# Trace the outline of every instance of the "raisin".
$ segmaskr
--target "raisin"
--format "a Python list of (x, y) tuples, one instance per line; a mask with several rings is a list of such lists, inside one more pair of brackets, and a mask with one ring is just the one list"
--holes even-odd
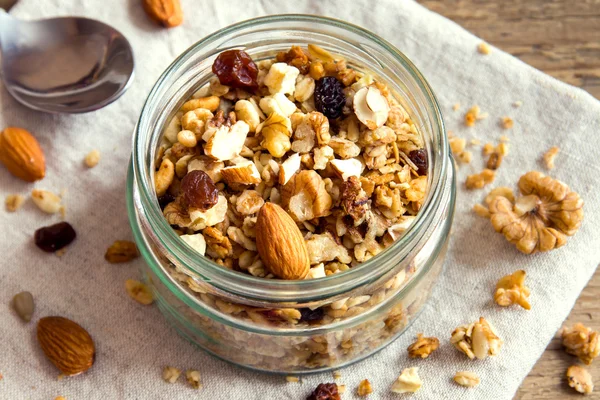
[(40, 228), (35, 231), (34, 238), (35, 244), (44, 251), (49, 252), (54, 252), (70, 244), (76, 237), (76, 232), (70, 224), (66, 222), (61, 222), (50, 226)]
[(318, 308), (314, 310), (312, 310), (309, 308), (300, 308), (299, 310), (301, 314), (300, 322), (309, 322), (307, 323), (319, 321), (324, 317), (324, 312), (323, 308)]
[(412, 162), (418, 167), (418, 175), (423, 176), (427, 174), (428, 164), (428, 159), (427, 152), (423, 149), (417, 149), (419, 150), (414, 150), (409, 153), (409, 157)]
[(164, 209), (167, 205), (175, 200), (175, 197), (172, 195), (168, 193), (166, 193), (162, 196), (158, 197), (158, 199), (159, 205), (161, 209)]
[(340, 400), (341, 398), (339, 393), (337, 384), (333, 383), (321, 383), (317, 387), (309, 397), (307, 397), (307, 400)]
[(346, 102), (346, 97), (344, 93), (344, 85), (336, 77), (330, 76), (325, 76), (317, 81), (315, 86), (314, 95), (315, 106), (317, 110), (323, 114), (328, 118), (333, 119), (340, 117)]
[(199, 170), (193, 170), (184, 176), (181, 182), (181, 189), (184, 194), (184, 198), (188, 206), (200, 209), (200, 210), (205, 211), (217, 204), (218, 200), (218, 190), (210, 177), (206, 172)]
[(257, 81), (258, 69), (251, 57), (246, 52), (239, 50), (229, 50), (219, 54), (213, 64), (212, 69), (213, 73), (217, 75), (221, 84), (241, 89), (253, 91), (257, 89), (258, 85)]

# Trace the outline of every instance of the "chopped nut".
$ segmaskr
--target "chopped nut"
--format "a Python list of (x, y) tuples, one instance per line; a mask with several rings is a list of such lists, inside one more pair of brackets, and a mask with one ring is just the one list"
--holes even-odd
[(391, 391), (395, 393), (413, 393), (418, 391), (421, 387), (423, 382), (418, 375), (418, 367), (413, 367), (404, 369), (401, 374), (392, 386)]
[(187, 370), (186, 373), (186, 380), (189, 385), (193, 388), (196, 389), (200, 389), (202, 388), (202, 384), (200, 382), (200, 372), (196, 370)]
[(182, 235), (178, 237), (185, 242), (197, 252), (202, 255), (206, 254), (205, 253), (206, 247), (206, 242), (203, 235), (200, 233), (189, 235)]
[(354, 111), (358, 119), (371, 130), (381, 127), (387, 121), (390, 110), (389, 103), (378, 88), (373, 86), (365, 87), (356, 92), (353, 99)]
[(257, 131), (260, 131), (263, 137), (261, 144), (273, 157), (282, 157), (291, 147), (290, 137), (291, 133), (291, 122), (289, 118), (279, 113), (272, 113), (263, 123), (258, 126)]
[(513, 127), (514, 123), (514, 121), (509, 117), (502, 117), (501, 122), (502, 127), (505, 129), (510, 129)]
[(235, 105), (235, 110), (237, 119), (246, 123), (249, 127), (249, 132), (255, 132), (257, 127), (260, 123), (260, 112), (256, 104), (250, 101), (246, 100), (238, 100)]
[(206, 109), (214, 113), (219, 107), (220, 103), (220, 97), (212, 95), (214, 96), (195, 98), (190, 100), (184, 103), (180, 111), (184, 113), (184, 114), (190, 111), (198, 109)]
[(229, 239), (220, 231), (212, 227), (206, 227), (202, 232), (204, 238), (208, 247), (208, 254), (212, 257), (220, 259), (226, 258), (232, 254), (232, 245)]
[(452, 153), (456, 155), (460, 154), (465, 149), (466, 145), (466, 139), (457, 137), (453, 137), (449, 139), (449, 143)]
[(476, 105), (469, 109), (465, 115), (464, 121), (466, 126), (470, 127), (474, 126), (477, 119), (479, 119), (480, 114), (480, 110), (479, 106)]
[(550, 178), (539, 172), (532, 171), (522, 176), (519, 181), (519, 189), (523, 196), (517, 199), (514, 204), (507, 198), (498, 196), (492, 200), (489, 206), (492, 224), (495, 230), (502, 233), (508, 241), (516, 245), (517, 249), (527, 254), (539, 251), (547, 251), (560, 247), (566, 243), (567, 236), (573, 236), (578, 230), (583, 218), (583, 202), (577, 193), (571, 191), (566, 184)]
[(341, 372), (336, 370), (337, 371), (333, 371), (333, 378), (336, 380), (341, 379), (342, 375)]
[(308, 170), (304, 170), (293, 175), (286, 185), (281, 188), (282, 207), (289, 211), (294, 220), (299, 221), (306, 221), (315, 218), (325, 216), (329, 214), (332, 201), (331, 197), (325, 188), (323, 180), (317, 172)]
[(210, 158), (206, 156), (198, 156), (200, 157), (195, 157), (190, 160), (187, 165), (187, 173), (196, 170), (201, 170), (207, 173), (211, 179), (215, 184), (222, 180), (222, 176), (221, 171), (224, 167), (224, 163)]
[(487, 143), (483, 146), (482, 151), (483, 155), (491, 155), (494, 151), (495, 149), (492, 143)]
[(243, 121), (238, 121), (230, 127), (224, 125), (218, 128), (213, 132), (205, 131), (203, 138), (207, 142), (204, 149), (206, 154), (207, 155), (219, 161), (231, 160), (232, 159), (239, 155), (243, 148), (249, 129), (249, 125)]
[(463, 325), (455, 329), (452, 333), (451, 342), (457, 349), (465, 354), (471, 359), (477, 358), (484, 359), (488, 356), (494, 356), (498, 354), (503, 342), (497, 335), (489, 323), (481, 316), (479, 321), (468, 325)]
[(476, 373), (468, 371), (460, 371), (455, 374), (454, 379), (455, 382), (462, 386), (469, 387), (475, 387), (480, 383), (480, 379)]
[(236, 209), (241, 215), (245, 215), (256, 214), (264, 204), (264, 200), (258, 192), (254, 190), (245, 190), (238, 198), (236, 202)]
[(416, 341), (408, 347), (408, 351), (409, 357), (414, 358), (426, 358), (434, 351), (439, 347), (439, 340), (434, 337), (423, 337), (423, 333), (418, 333)]
[(330, 233), (312, 235), (306, 242), (311, 265), (316, 265), (323, 262), (332, 261), (336, 259), (343, 263), (350, 263), (352, 260), (347, 250), (343, 245), (339, 244), (335, 241)]
[(482, 188), (486, 185), (493, 182), (495, 178), (495, 171), (488, 169), (484, 169), (481, 173), (468, 176), (466, 180), (466, 189), (477, 189)]
[(547, 169), (554, 169), (555, 167), (554, 161), (560, 149), (556, 146), (553, 146), (543, 155), (543, 159)]
[(7, 211), (10, 212), (15, 212), (19, 209), (20, 209), (23, 204), (25, 200), (24, 196), (17, 194), (11, 194), (13, 195), (8, 195), (5, 200), (5, 206)]
[(600, 345), (598, 332), (594, 331), (580, 323), (576, 323), (572, 328), (565, 328), (561, 331), (562, 343), (567, 353), (577, 356), (581, 361), (588, 365), (592, 363), (593, 359), (597, 357), (600, 353)]
[(571, 365), (567, 370), (566, 375), (568, 382), (569, 386), (578, 392), (584, 394), (589, 394), (593, 392), (594, 385), (591, 374), (584, 368), (580, 366), (576, 365)]
[(163, 370), (162, 375), (163, 380), (168, 383), (175, 383), (178, 379), (181, 374), (182, 371), (176, 368), (170, 366), (166, 366)]
[(286, 376), (286, 381), (291, 383), (295, 383), (300, 382), (300, 381), (299, 377), (295, 376)]
[(351, 176), (360, 177), (364, 169), (364, 165), (357, 159), (352, 159), (342, 160), (334, 159), (330, 161), (331, 165), (336, 172), (344, 181), (348, 180)]
[(277, 93), (271, 96), (267, 96), (262, 98), (259, 103), (260, 108), (266, 115), (270, 115), (275, 113), (286, 117), (290, 117), (297, 109), (295, 103), (287, 98), (285, 94), (281, 93)]
[(221, 173), (223, 179), (228, 185), (235, 184), (249, 185), (258, 184), (262, 181), (260, 174), (253, 161), (244, 159), (244, 161), (228, 167), (222, 168)]
[(458, 111), (459, 110), (461, 105), (459, 104), (461, 103), (455, 103), (452, 108), (453, 108), (454, 111)]
[[(189, 227), (194, 230), (201, 230), (208, 226), (213, 226), (223, 221), (226, 215), (228, 206), (228, 202), (225, 196), (221, 195), (218, 195), (218, 203), (206, 211), (199, 209), (190, 209), (189, 212), (190, 223)], [(167, 209), (165, 208), (165, 214)]]
[(490, 156), (487, 163), (486, 167), (490, 170), (494, 170), (498, 169), (501, 164), (503, 157), (500, 153), (496, 152), (493, 152)]
[(294, 153), (285, 160), (281, 165), (279, 172), (279, 184), (285, 185), (296, 172), (300, 169), (301, 159), (299, 153)]
[(527, 310), (531, 308), (528, 298), (530, 294), (530, 290), (523, 284), (526, 276), (526, 272), (522, 270), (517, 270), (513, 274), (502, 277), (498, 282), (496, 286), (496, 290), (494, 295), (494, 299), (497, 304), (504, 307), (509, 306), (513, 304), (517, 304)]
[(177, 135), (177, 140), (180, 144), (184, 146), (184, 147), (191, 148), (195, 147), (197, 144), (197, 140), (196, 135), (193, 131), (187, 130), (181, 130)]
[(488, 208), (478, 203), (473, 206), (473, 211), (478, 215), (485, 218), (489, 218), (490, 217), (490, 213)]
[(136, 280), (128, 279), (125, 283), (126, 290), (130, 297), (139, 303), (145, 305), (149, 305), (153, 303), (154, 299), (152, 293), (148, 287), (144, 284)]
[(297, 67), (290, 66), (285, 63), (278, 62), (272, 65), (264, 79), (264, 85), (267, 86), (271, 94), (279, 93), (288, 94), (293, 94), (295, 89), (295, 83), (300, 71)]
[(167, 190), (172, 183), (174, 179), (175, 175), (175, 166), (171, 160), (167, 158), (163, 159), (158, 171), (156, 171), (155, 176), (155, 191), (157, 196), (159, 197), (165, 194)]
[(472, 160), (472, 153), (469, 151), (464, 151), (457, 155), (457, 159), (462, 162), (465, 163), (470, 163)]
[(85, 156), (84, 160), (85, 164), (88, 168), (92, 168), (96, 166), (99, 163), (100, 159), (100, 152), (97, 150), (92, 150)]
[(139, 255), (136, 244), (134, 242), (121, 240), (117, 240), (108, 248), (104, 256), (107, 261), (111, 263), (122, 263), (130, 261), (138, 257)]
[(491, 50), (491, 48), (487, 43), (483, 42), (481, 42), (478, 46), (477, 48), (478, 52), (484, 55), (486, 55), (490, 54)]
[(32, 199), (35, 205), (41, 210), (46, 213), (52, 214), (56, 213), (60, 211), (62, 206), (61, 202), (61, 198), (55, 194), (45, 190), (33, 189), (31, 195)]
[(360, 383), (357, 389), (357, 392), (358, 396), (364, 397), (368, 395), (373, 392), (372, 386), (368, 379), (363, 379)]

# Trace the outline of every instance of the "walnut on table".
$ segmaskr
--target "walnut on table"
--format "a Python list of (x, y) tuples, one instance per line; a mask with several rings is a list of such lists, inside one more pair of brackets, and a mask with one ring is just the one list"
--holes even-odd
[(562, 343), (567, 353), (577, 356), (579, 359), (587, 365), (590, 365), (594, 359), (600, 354), (600, 345), (598, 332), (594, 331), (580, 323), (576, 323), (570, 328), (563, 328), (561, 332)]
[(417, 340), (408, 347), (408, 351), (409, 357), (414, 358), (426, 358), (434, 351), (438, 349), (439, 345), (439, 340), (434, 337), (424, 337), (422, 333), (417, 333)]

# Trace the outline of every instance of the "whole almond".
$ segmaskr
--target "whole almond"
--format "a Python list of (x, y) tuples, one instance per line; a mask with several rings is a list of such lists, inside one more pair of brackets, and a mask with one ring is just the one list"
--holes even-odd
[(45, 175), (45, 159), (44, 154), (37, 140), (26, 130), (15, 127), (9, 127), (0, 133), (0, 160), (12, 174), (21, 179), (30, 182), (42, 179)]
[(168, 28), (177, 26), (181, 24), (183, 20), (183, 14), (179, 0), (142, 0), (143, 7), (149, 17), (157, 23), (162, 25)]
[(258, 214), (255, 228), (256, 234), (256, 243), (259, 255), (269, 271), (279, 278), (289, 280), (303, 279), (308, 273), (310, 269), (310, 262), (307, 247), (301, 232), (291, 217), (279, 206), (270, 202), (263, 205)]
[(78, 324), (64, 317), (53, 316), (40, 319), (37, 326), (37, 337), (40, 345), (47, 358), (65, 375), (71, 376), (79, 374), (86, 371), (93, 365), (95, 356), (95, 348), (94, 343), (88, 332)]

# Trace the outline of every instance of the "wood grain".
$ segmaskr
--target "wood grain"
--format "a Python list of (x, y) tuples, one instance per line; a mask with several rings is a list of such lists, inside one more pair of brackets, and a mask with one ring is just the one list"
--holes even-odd
[[(600, 99), (600, 0), (456, 0), (452, 1), (436, 0), (420, 0), (421, 4), (453, 20), (489, 43), (512, 54), (527, 63), (561, 80), (583, 89)], [(515, 400), (547, 400), (582, 399), (581, 394), (574, 392), (566, 383), (565, 374), (567, 367), (579, 361), (564, 352), (557, 334), (541, 358), (525, 380), (515, 396)], [(600, 268), (586, 287), (564, 325), (571, 325), (576, 322), (581, 322), (595, 330), (600, 330), (600, 318), (596, 319), (600, 311)], [(600, 359), (588, 368), (600, 389)], [(599, 389), (585, 399), (600, 399)]]

